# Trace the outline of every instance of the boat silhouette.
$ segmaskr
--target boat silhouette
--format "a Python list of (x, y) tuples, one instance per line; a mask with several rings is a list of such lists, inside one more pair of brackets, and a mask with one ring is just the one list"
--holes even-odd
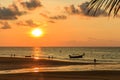
[(83, 55), (80, 55), (76, 54), (78, 55), (75, 54), (69, 55), (69, 58), (83, 58), (84, 55), (85, 57), (85, 53), (81, 54)]

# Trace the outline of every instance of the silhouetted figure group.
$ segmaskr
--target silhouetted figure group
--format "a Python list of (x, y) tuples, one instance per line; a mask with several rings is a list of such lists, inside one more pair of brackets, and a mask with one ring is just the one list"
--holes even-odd
[(53, 56), (48, 56), (49, 59), (53, 59)]
[(11, 57), (15, 57), (16, 55), (15, 54), (11, 54)]

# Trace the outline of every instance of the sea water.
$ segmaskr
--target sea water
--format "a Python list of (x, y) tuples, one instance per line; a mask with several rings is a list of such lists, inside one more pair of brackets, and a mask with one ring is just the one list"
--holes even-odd
[[(55, 59), (63, 60), (78, 61), (82, 60), (85, 61), (90, 61), (94, 59), (97, 59), (103, 61), (118, 62), (120, 61), (120, 47), (0, 47), (0, 57), (11, 57), (13, 55), (16, 57), (34, 56), (41, 58), (49, 58), (47, 57), (51, 56)], [(69, 56), (68, 55), (76, 54), (80, 55), (84, 54), (82, 53), (85, 53), (85, 56), (81, 59), (69, 59)]]
[[(87, 65), (73, 65), (54, 67), (45, 67), (29, 68), (24, 68), (15, 70), (8, 70), (0, 71), (0, 74), (17, 73), (33, 72), (38, 71), (36, 72), (41, 72), (41, 68), (44, 71), (77, 71), (94, 70), (120, 70), (120, 47), (0, 47), (0, 57), (18, 57), (25, 58), (25, 56), (37, 57), (41, 59), (43, 58), (47, 58), (48, 59), (51, 55), (52, 57), (52, 59), (55, 60), (69, 61), (74, 62), (81, 62), (94, 63), (94, 59), (96, 59), (98, 63), (103, 63), (105, 64), (95, 65), (91, 65), (93, 64)], [(82, 58), (79, 58), (71, 59), (70, 60), (69, 55), (75, 54), (82, 55), (84, 52), (85, 54), (86, 55)]]

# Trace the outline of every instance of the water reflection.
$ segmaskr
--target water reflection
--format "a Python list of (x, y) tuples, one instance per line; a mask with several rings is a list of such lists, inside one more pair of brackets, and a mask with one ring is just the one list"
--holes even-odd
[(38, 67), (34, 67), (36, 68), (33, 68), (34, 72), (39, 72), (39, 68)]
[(97, 66), (91, 65), (74, 65), (66, 66), (52, 67), (41, 67), (27, 68), (20, 69), (10, 70), (4, 70), (0, 71), (0, 74), (12, 74), (21, 73), (36, 72), (49, 72), (64, 71), (92, 71), (97, 70), (95, 71), (100, 70), (115, 70), (119, 71), (120, 70), (120, 66), (119, 68), (120, 64), (115, 64), (117, 65), (112, 64), (110, 65), (95, 65)]
[(41, 49), (42, 48), (36, 47), (34, 49), (33, 47), (32, 57), (35, 59), (40, 59), (40, 56), (43, 56)]
[(41, 58), (38, 57), (34, 57), (36, 56), (32, 57), (37, 60)]

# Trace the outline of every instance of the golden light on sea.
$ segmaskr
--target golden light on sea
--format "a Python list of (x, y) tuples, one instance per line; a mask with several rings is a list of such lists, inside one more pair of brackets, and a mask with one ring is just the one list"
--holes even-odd
[(34, 56), (36, 57), (32, 57), (36, 60), (40, 59), (41, 58)]
[(39, 68), (37, 67), (33, 68), (34, 70), (34, 72), (39, 72)]

